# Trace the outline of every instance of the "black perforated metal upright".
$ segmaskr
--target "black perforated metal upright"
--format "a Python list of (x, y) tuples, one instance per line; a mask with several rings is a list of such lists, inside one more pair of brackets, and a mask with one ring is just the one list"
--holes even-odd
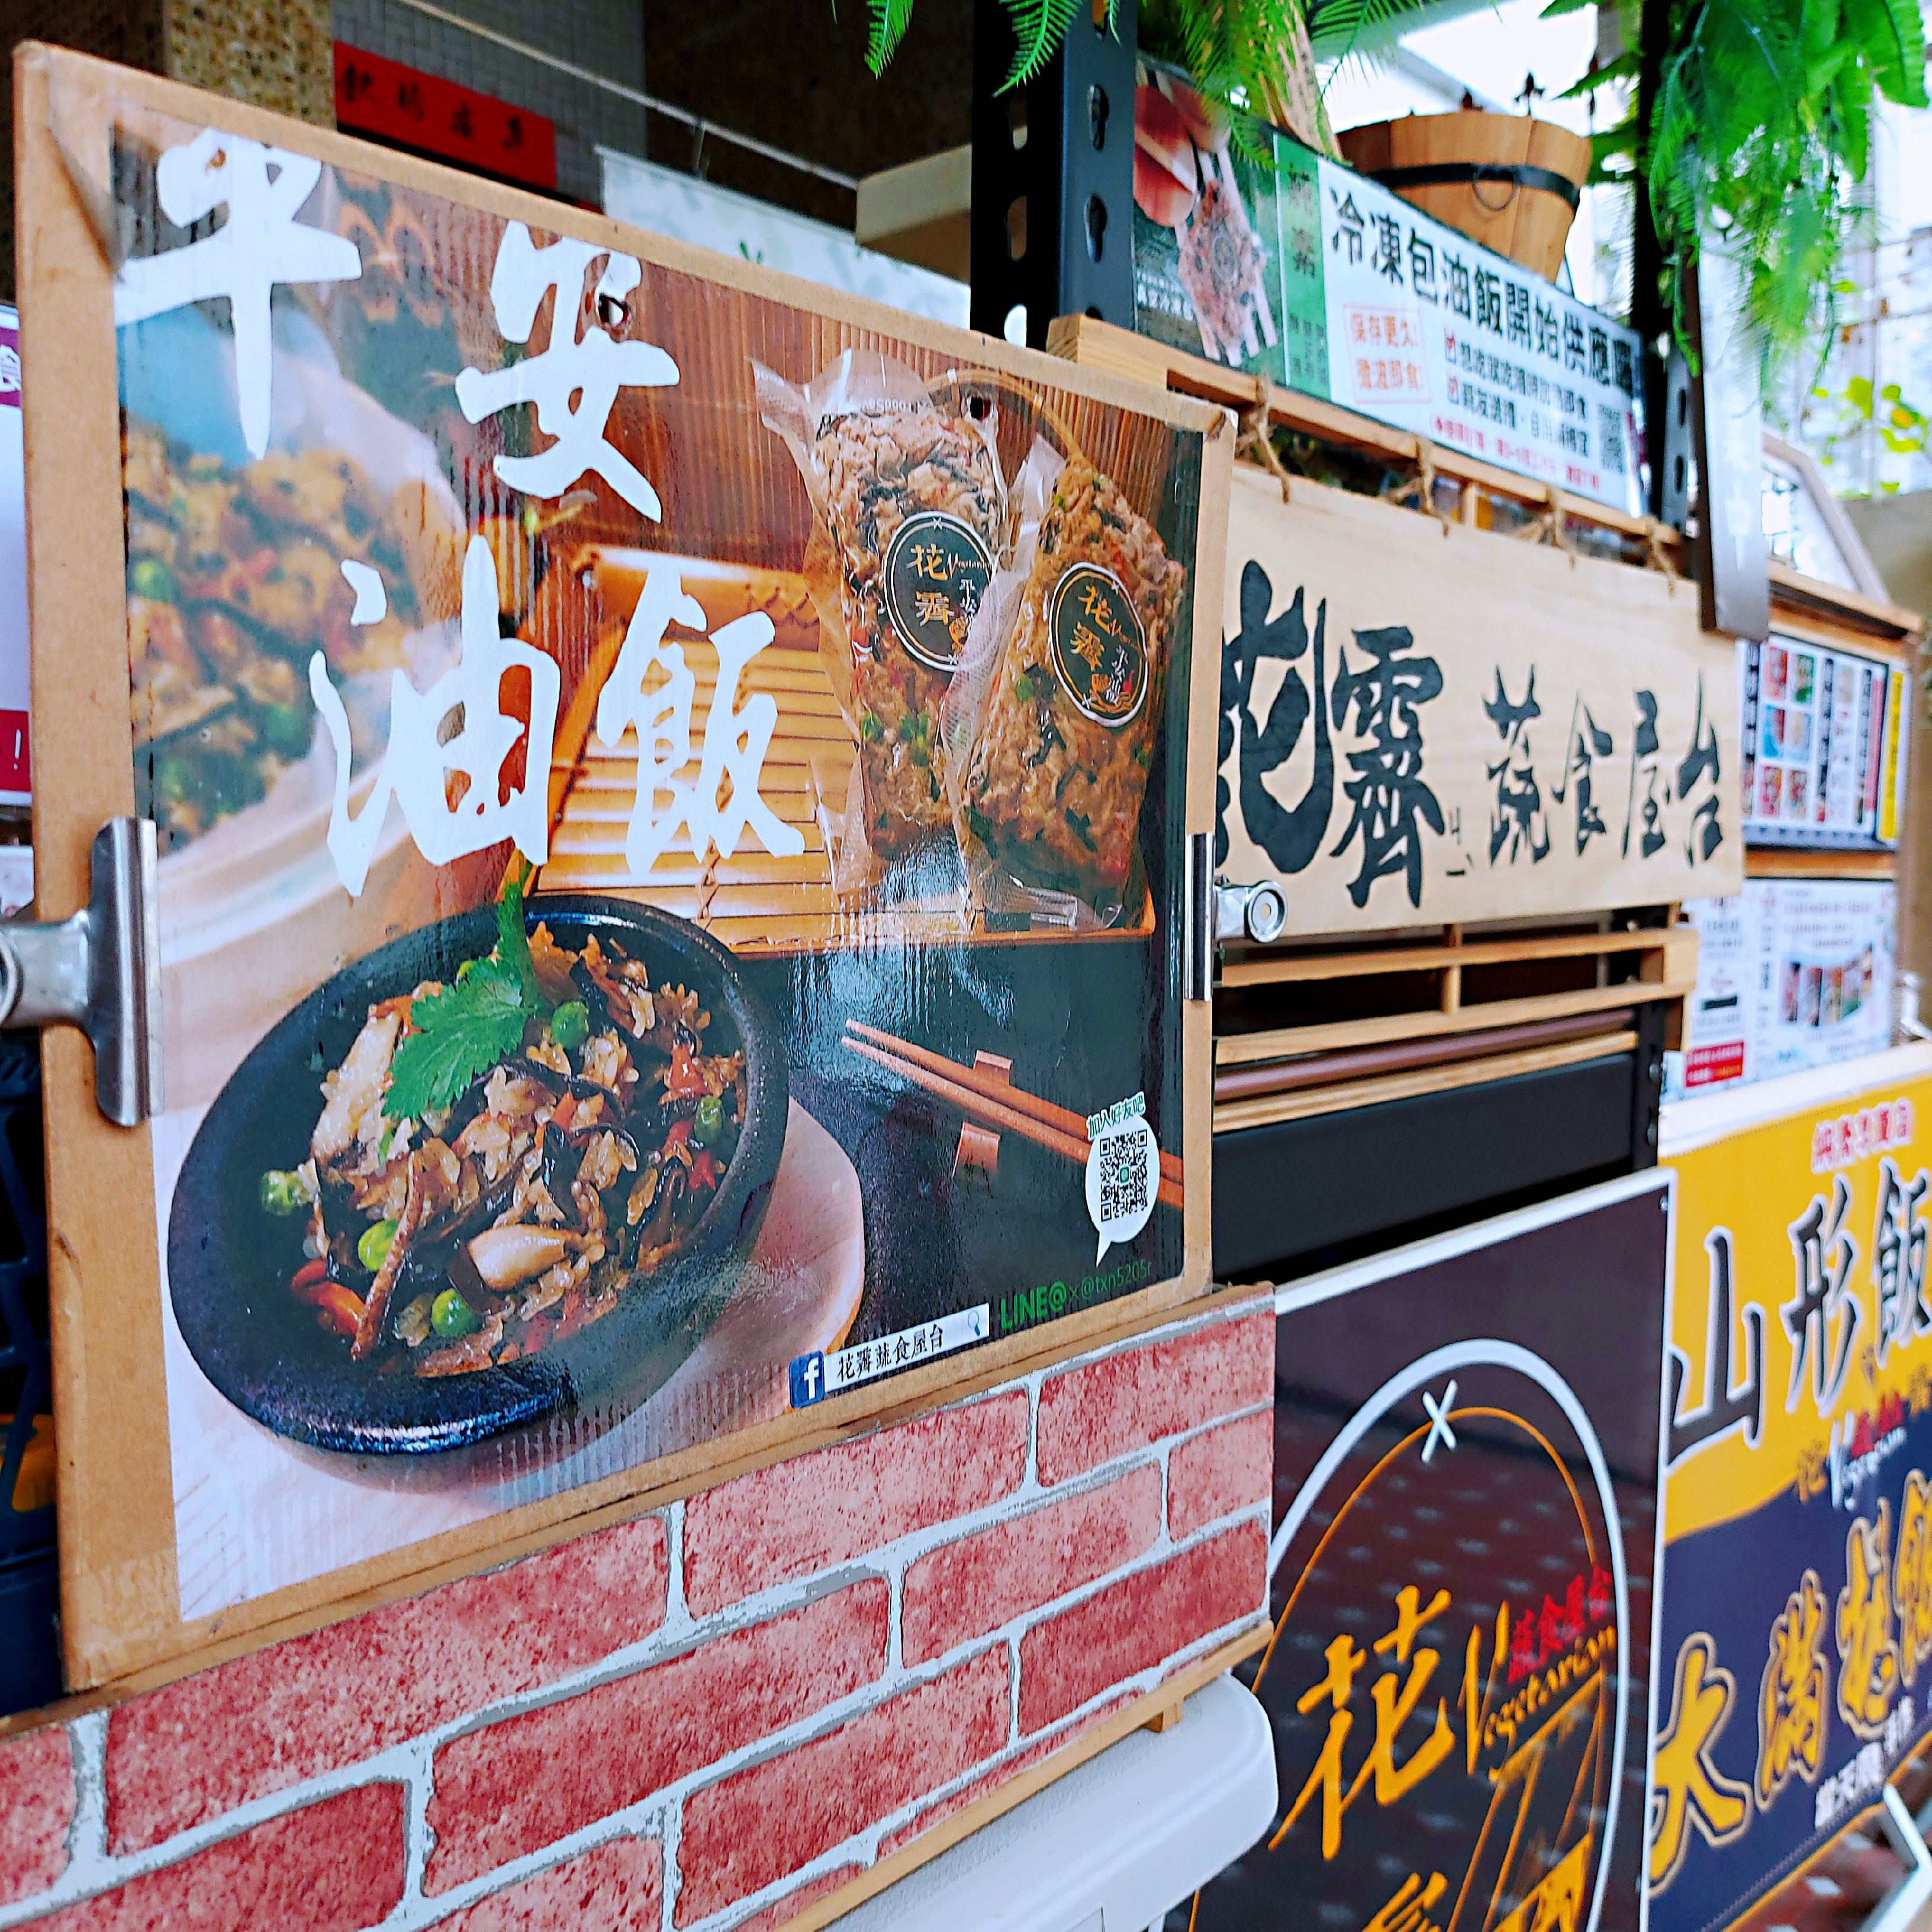
[(1120, 0), (1111, 28), (1082, 0), (1069, 25), (1065, 44), (1041, 74), (1027, 86), (998, 92), (1012, 64), (1016, 42), (1008, 14), (994, 0), (976, 0), (975, 17), (971, 236), (973, 326), (1000, 335), (1015, 305), (1024, 307), (1028, 343), (1043, 346), (1048, 325), (1056, 316), (1082, 314), (1130, 328), (1133, 322), (1132, 260), (1133, 122), (1136, 8), (1134, 0)]

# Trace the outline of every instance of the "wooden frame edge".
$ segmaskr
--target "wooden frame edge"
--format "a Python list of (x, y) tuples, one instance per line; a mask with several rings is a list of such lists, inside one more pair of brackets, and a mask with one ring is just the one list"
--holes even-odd
[(1042, 1760), (938, 1823), (902, 1849), (878, 1861), (864, 1873), (786, 1922), (794, 1932), (818, 1932), (1138, 1729), (1168, 1729), (1176, 1706), (1233, 1666), (1266, 1646), (1272, 1627), (1264, 1612), (1259, 1622), (1081, 1734)]

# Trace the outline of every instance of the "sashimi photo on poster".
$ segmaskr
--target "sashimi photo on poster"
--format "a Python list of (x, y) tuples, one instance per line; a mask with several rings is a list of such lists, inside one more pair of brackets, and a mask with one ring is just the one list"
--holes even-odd
[(1598, 502), (1641, 514), (1643, 419), (1641, 341), (1630, 330), (1413, 207), (1388, 188), (1268, 128), (1266, 158), (1252, 154), (1180, 74), (1143, 59), (1136, 93), (1133, 261), (1136, 329), (1173, 347), (1252, 372)]

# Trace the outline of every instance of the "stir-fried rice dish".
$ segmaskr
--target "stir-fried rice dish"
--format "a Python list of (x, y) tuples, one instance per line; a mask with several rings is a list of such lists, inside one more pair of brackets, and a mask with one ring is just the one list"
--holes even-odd
[(432, 980), (374, 1005), (341, 1062), (326, 1075), (306, 1160), (262, 1177), (261, 1205), (269, 1215), (307, 1217), (303, 1259), (289, 1287), (370, 1373), (448, 1377), (528, 1358), (644, 1293), (684, 1246), (725, 1176), (746, 1122), (745, 1055), (683, 985), (653, 981), (647, 962), (593, 932), (578, 950), (559, 944), (543, 923), (526, 934), (521, 895), (512, 889), (498, 908), (498, 944), (446, 986)]
[[(316, 722), (307, 664), (318, 648), (338, 676), (386, 672), (404, 664), (404, 634), (419, 620), (395, 512), (351, 459), (326, 448), (270, 455), (237, 470), (170, 443), (153, 428), (130, 418), (124, 425), (128, 628), (137, 791), (141, 812), (157, 819), (162, 850), (178, 849), (264, 796), (284, 769), (308, 754)], [(368, 560), (382, 577), (388, 610), (373, 625), (352, 624), (355, 596), (340, 570), (343, 557)]]

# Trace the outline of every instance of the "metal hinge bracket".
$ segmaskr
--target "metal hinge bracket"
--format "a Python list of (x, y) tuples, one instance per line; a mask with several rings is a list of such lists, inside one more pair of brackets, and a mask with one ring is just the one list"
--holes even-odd
[(59, 922), (0, 922), (0, 1024), (11, 1029), (71, 1024), (86, 1033), (94, 1049), (96, 1104), (103, 1114), (120, 1126), (136, 1126), (162, 1108), (161, 1013), (156, 825), (151, 820), (122, 817), (105, 824), (92, 840), (90, 900), (87, 908)]

